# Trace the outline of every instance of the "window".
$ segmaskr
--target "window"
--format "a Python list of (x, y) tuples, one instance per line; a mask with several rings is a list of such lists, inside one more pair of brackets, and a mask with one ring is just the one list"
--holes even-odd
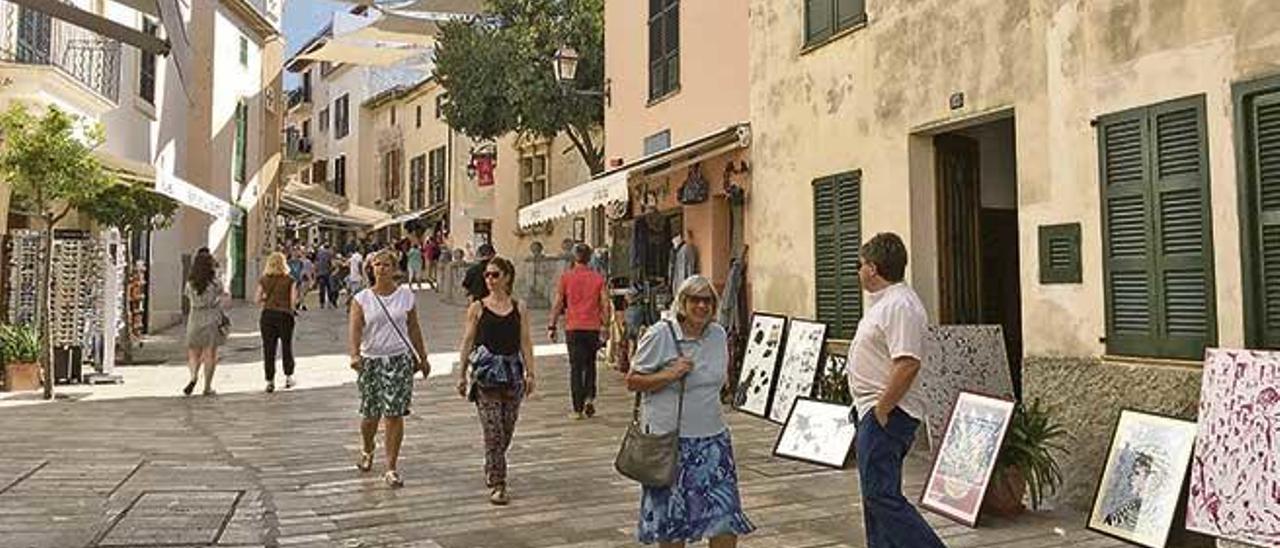
[(304, 139), (310, 139), (310, 126), (311, 124), (310, 119), (303, 121), (301, 127), (301, 137)]
[(318, 128), (319, 132), (324, 133), (328, 132), (329, 126), (329, 109), (325, 108), (320, 111), (318, 119)]
[(349, 114), (348, 110), (349, 104), (349, 94), (344, 94), (335, 101), (334, 112), (335, 138), (340, 139), (346, 137), (349, 133)]
[(247, 158), (246, 160), (248, 129), (248, 104), (242, 100), (237, 103), (235, 114), (235, 129), (233, 155), (233, 177), (235, 182), (242, 184), (247, 180)]
[(671, 145), (671, 135), (670, 130), (664, 130), (660, 132), (645, 138), (643, 145), (643, 154), (646, 156), (669, 149)]
[(422, 105), (416, 105), (415, 112), (416, 128), (422, 128)]
[(1241, 150), (1239, 170), (1239, 191), (1242, 197), (1241, 230), (1244, 236), (1242, 257), (1244, 261), (1245, 344), (1247, 348), (1272, 349), (1280, 348), (1280, 214), (1280, 142), (1273, 137), (1280, 131), (1280, 77), (1235, 85), (1236, 109), (1239, 124), (1237, 128), (1237, 149)]
[(410, 190), (410, 208), (413, 210), (420, 210), (426, 206), (426, 154), (421, 154), (411, 159), (409, 166)]
[(520, 186), (521, 190), (519, 206), (523, 207), (542, 200), (547, 196), (547, 156), (542, 152), (522, 155), (520, 159)]
[(324, 188), (333, 191), (332, 185), (330, 183), (327, 178), (327, 173), (328, 161), (324, 159), (313, 161), (311, 172), (312, 176), (310, 182), (313, 184), (324, 185)]
[(827, 324), (835, 338), (852, 339), (862, 310), (862, 299), (858, 275), (859, 251), (861, 245), (860, 202), (861, 171), (856, 171), (817, 179), (813, 184), (815, 276), (817, 320)]
[(1114, 354), (1193, 359), (1201, 358), (1206, 345), (1216, 344), (1216, 326), (1204, 106), (1203, 96), (1126, 111), (1100, 118), (1098, 128), (1101, 191), (1103, 200), (1103, 240), (1107, 352)]
[(805, 0), (805, 46), (813, 45), (828, 39), (845, 30), (866, 22), (865, 0)]
[(435, 97), (435, 119), (442, 119), (444, 116), (443, 112), (444, 106), (448, 104), (449, 100), (447, 93), (443, 93)]
[(312, 83), (311, 79), (312, 71), (308, 70), (302, 74), (302, 86), (303, 102), (311, 102), (312, 98)]
[[(155, 105), (156, 70), (157, 60), (157, 55), (139, 50), (140, 60), (138, 96), (149, 104)], [(142, 32), (154, 36), (158, 36), (158, 25), (145, 17), (142, 23)]]
[(395, 111), (397, 110), (395, 106), (391, 106), (389, 110), (389, 125), (392, 126), (396, 125), (397, 112)]
[(249, 49), (247, 37), (241, 36), (239, 38), (239, 58), (240, 64), (244, 67), (248, 67), (249, 57)]
[(334, 159), (333, 187), (332, 190), (335, 194), (345, 196), (346, 166), (346, 161), (345, 154)]
[(676, 91), (679, 87), (679, 0), (649, 0), (649, 96), (651, 101), (658, 99)]
[(446, 198), (446, 165), (447, 151), (446, 147), (442, 146), (430, 151), (429, 185), (430, 191), (430, 197), (432, 205), (444, 202)]
[(403, 151), (398, 149), (388, 151), (383, 154), (383, 194), (384, 200), (397, 200), (401, 197), (402, 175), (402, 161)]

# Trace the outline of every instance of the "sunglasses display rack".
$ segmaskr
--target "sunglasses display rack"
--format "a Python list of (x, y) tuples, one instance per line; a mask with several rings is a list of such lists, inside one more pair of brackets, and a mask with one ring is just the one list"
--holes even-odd
[(89, 346), (93, 339), (101, 330), (104, 280), (104, 250), (99, 241), (81, 232), (81, 236), (54, 239), (53, 283), (50, 315), (51, 321), (51, 341), (56, 346)]
[(10, 233), (8, 324), (34, 324), (38, 313), (38, 271), (41, 261), (39, 232), (30, 230), (15, 230)]

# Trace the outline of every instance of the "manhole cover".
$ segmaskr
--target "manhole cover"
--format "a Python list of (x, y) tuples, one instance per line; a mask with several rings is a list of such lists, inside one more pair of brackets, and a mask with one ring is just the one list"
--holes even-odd
[(237, 503), (242, 495), (242, 491), (151, 491), (142, 493), (111, 527), (96, 545), (103, 547), (209, 545), (217, 542), (230, 519)]

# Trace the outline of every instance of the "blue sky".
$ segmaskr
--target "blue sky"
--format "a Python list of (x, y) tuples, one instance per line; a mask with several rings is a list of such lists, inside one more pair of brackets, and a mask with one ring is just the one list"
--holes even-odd
[[(286, 60), (329, 22), (333, 11), (350, 9), (349, 5), (332, 0), (290, 0), (285, 2), (283, 21), (284, 30), (286, 38)], [(286, 72), (285, 83), (285, 88), (290, 89), (299, 85), (299, 79), (296, 75)]]

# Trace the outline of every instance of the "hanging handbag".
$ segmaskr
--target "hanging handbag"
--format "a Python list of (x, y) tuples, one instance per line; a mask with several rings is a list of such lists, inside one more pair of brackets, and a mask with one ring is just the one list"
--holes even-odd
[(689, 174), (687, 179), (680, 187), (678, 191), (678, 200), (681, 204), (688, 205), (693, 205), (701, 203), (707, 200), (709, 193), (709, 184), (703, 176), (699, 164), (695, 164), (689, 168)]
[(413, 356), (415, 367), (421, 367), (423, 362), (415, 347), (410, 343), (407, 337), (403, 334), (390, 314), (381, 297), (376, 294), (371, 288), (370, 293), (379, 304), (387, 320), (402, 342)]
[[(675, 430), (664, 434), (653, 434), (645, 431), (640, 422), (641, 393), (636, 393), (633, 409), (633, 418), (624, 435), (615, 462), (615, 467), (619, 473), (648, 487), (666, 487), (673, 484), (678, 463), (678, 453), (679, 435), (685, 387), (685, 379), (681, 377), (680, 384), (678, 410)], [(679, 346), (679, 340), (670, 321), (664, 320), (676, 346), (677, 356), (682, 356)]]

